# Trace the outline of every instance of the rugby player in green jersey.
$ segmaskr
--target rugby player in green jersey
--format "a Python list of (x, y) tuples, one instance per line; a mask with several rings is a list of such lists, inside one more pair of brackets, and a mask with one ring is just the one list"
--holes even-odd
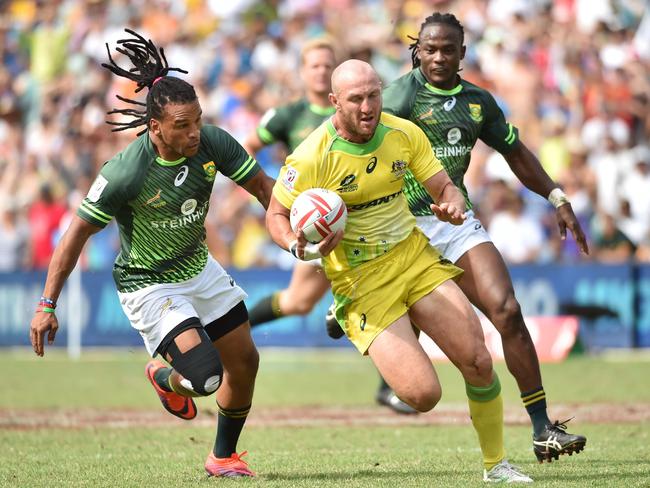
[(450, 178), (465, 196), (469, 218), (460, 226), (452, 226), (435, 218), (430, 209), (431, 197), (412, 175), (406, 175), (405, 193), (412, 213), (416, 216), (418, 225), (430, 239), (430, 243), (465, 272), (459, 281), (459, 286), (472, 303), (486, 315), (500, 333), (507, 367), (518, 383), (522, 399), (533, 425), (533, 449), (538, 461), (557, 459), (559, 455), (581, 451), (587, 442), (584, 436), (569, 434), (564, 423), (550, 421), (535, 347), (525, 324), (519, 304), (515, 297), (512, 282), (504, 261), (478, 219), (474, 217), (463, 179), (470, 162), (470, 153), (478, 138), (502, 154), (514, 173), (527, 188), (550, 201), (555, 207), (561, 237), (565, 240), (567, 228), (571, 231), (583, 253), (588, 253), (588, 246), (583, 232), (565, 195), (550, 178), (530, 150), (520, 141), (517, 128), (506, 122), (502, 112), (489, 92), (462, 79), (457, 73), (465, 52), (463, 27), (453, 14), (436, 13), (424, 20), (418, 36), (411, 45), (413, 70), (388, 85), (384, 91), (384, 111), (412, 120), (424, 131)]
[(206, 246), (204, 222), (215, 177), (218, 170), (256, 197), (266, 209), (274, 182), (230, 135), (216, 126), (201, 125), (202, 112), (194, 87), (180, 78), (167, 75), (171, 71), (184, 71), (168, 66), (163, 51), (136, 33), (126, 29), (134, 37), (118, 41), (118, 50), (134, 64), (129, 70), (119, 67), (109, 54), (110, 64), (102, 64), (115, 74), (137, 82), (137, 91), (147, 88), (146, 103), (119, 98), (142, 108), (116, 110), (108, 112), (134, 116), (131, 122), (108, 122), (119, 127), (114, 130), (146, 126), (132, 143), (105, 163), (53, 254), (41, 300), (31, 323), (30, 336), (35, 353), (43, 357), (45, 335), (51, 345), (59, 328), (54, 308), (65, 281), (75, 265), (86, 240), (116, 218), (122, 245), (113, 270), (120, 302), (133, 327), (138, 330), (151, 357), (162, 356), (171, 367), (155, 359), (148, 363), (145, 372), (166, 410), (177, 417), (188, 420), (196, 416), (196, 407), (192, 397), (216, 394), (218, 413), (216, 441), (203, 466), (210, 476), (254, 476), (235, 449), (251, 405), (259, 358), (251, 337), (244, 292), (210, 255)]

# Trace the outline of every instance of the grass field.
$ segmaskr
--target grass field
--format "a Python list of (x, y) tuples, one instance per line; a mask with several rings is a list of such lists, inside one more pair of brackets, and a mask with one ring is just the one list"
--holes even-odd
[[(5, 486), (126, 486), (237, 485), (277, 487), (377, 487), (482, 486), (480, 454), (473, 429), (468, 422), (463, 385), (457, 370), (447, 364), (436, 364), (443, 387), (443, 400), (433, 412), (419, 416), (399, 416), (373, 404), (377, 376), (370, 362), (351, 351), (280, 351), (263, 349), (253, 409), (239, 446), (258, 475), (256, 479), (236, 480), (207, 479), (201, 466), (214, 440), (214, 399), (199, 399), (199, 417), (192, 422), (183, 422), (165, 414), (142, 372), (147, 358), (141, 351), (86, 351), (80, 361), (71, 361), (60, 351), (50, 349), (42, 360), (25, 350), (3, 350), (0, 361), (4, 382), (0, 395), (0, 485)], [(496, 365), (503, 385), (506, 408), (506, 443), (510, 460), (532, 476), (538, 486), (561, 487), (571, 486), (650, 487), (650, 360), (644, 356), (576, 357), (558, 365), (542, 365), (551, 416), (576, 415), (569, 428), (588, 436), (586, 451), (551, 464), (537, 465), (531, 450), (530, 432), (515, 384), (502, 363)]]

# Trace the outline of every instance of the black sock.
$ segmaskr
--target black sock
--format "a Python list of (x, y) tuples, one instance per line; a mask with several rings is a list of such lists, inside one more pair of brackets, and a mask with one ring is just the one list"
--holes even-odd
[(547, 413), (547, 407), (545, 393), (543, 387), (541, 386), (531, 391), (522, 393), (521, 397), (525, 407), (531, 419), (533, 426), (534, 433), (537, 435), (543, 431), (547, 424), (551, 423)]
[(242, 430), (251, 407), (251, 405), (242, 408), (226, 409), (217, 404), (218, 410), (218, 420), (217, 433), (213, 451), (216, 458), (227, 458), (236, 452), (237, 443)]
[(380, 382), (379, 391), (381, 391), (390, 390), (391, 388), (385, 380), (380, 373)]
[(173, 391), (169, 384), (169, 377), (174, 369), (167, 367), (165, 368), (161, 368), (156, 371), (154, 375), (154, 380), (158, 386), (164, 390), (169, 392)]
[(279, 292), (276, 292), (262, 299), (249, 311), (249, 320), (251, 327), (254, 327), (261, 324), (278, 319), (283, 316), (279, 306)]

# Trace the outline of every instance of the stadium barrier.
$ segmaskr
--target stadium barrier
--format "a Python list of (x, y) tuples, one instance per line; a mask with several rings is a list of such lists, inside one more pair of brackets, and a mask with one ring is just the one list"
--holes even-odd
[[(650, 265), (609, 265), (581, 264), (577, 265), (531, 265), (510, 267), (516, 292), (525, 316), (535, 321), (534, 328), (541, 330), (551, 326), (548, 317), (576, 316), (579, 322), (578, 336), (582, 346), (589, 351), (610, 348), (650, 347)], [(99, 346), (142, 346), (141, 337), (131, 327), (120, 307), (110, 271), (79, 273), (69, 281), (60, 298), (57, 313), (61, 326), (56, 342), (59, 347), (69, 345), (71, 355), (79, 355), (80, 347)], [(44, 282), (45, 274), (41, 272), (21, 272), (17, 273), (0, 273), (0, 346), (29, 346), (29, 324)], [(253, 333), (257, 346), (296, 347), (352, 347), (346, 340), (334, 341), (326, 336), (324, 318), (331, 299), (329, 293), (308, 316), (286, 318), (255, 328)], [(250, 294), (246, 304), (250, 307), (264, 296), (287, 285), (291, 271), (271, 269), (231, 270), (232, 277)]]

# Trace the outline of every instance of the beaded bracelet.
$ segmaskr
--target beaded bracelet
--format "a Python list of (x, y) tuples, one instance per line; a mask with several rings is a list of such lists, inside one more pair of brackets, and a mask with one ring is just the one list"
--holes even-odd
[(56, 302), (52, 299), (42, 296), (41, 295), (39, 302), (39, 304), (47, 307), (56, 308)]

